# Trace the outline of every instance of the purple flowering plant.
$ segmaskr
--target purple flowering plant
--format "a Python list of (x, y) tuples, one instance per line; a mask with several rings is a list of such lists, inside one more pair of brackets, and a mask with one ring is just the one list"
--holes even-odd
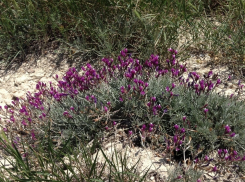
[[(129, 56), (127, 49), (123, 49), (117, 59), (103, 58), (101, 69), (96, 69), (90, 64), (81, 67), (82, 74), (75, 68), (70, 68), (62, 78), (54, 76), (58, 84), (37, 82), (35, 94), (28, 92), (25, 98), (15, 98), (11, 107), (5, 106), (0, 110), (4, 121), (3, 132), (20, 151), (22, 147), (16, 137), (22, 135), (21, 139), (35, 146), (38, 139), (45, 138), (45, 130), (50, 131), (51, 138), (59, 138), (63, 140), (79, 138), (85, 142), (89, 142), (96, 137), (101, 138), (106, 134), (127, 126), (126, 137), (130, 138), (132, 144), (137, 141), (141, 140), (141, 146), (156, 148), (172, 155), (173, 160), (176, 156), (173, 151), (179, 151), (184, 155), (188, 152), (193, 153), (194, 149), (200, 144), (205, 148), (199, 155), (205, 155), (217, 146), (222, 145), (230, 151), (232, 147), (236, 150), (236, 142), (243, 146), (245, 137), (241, 129), (245, 127), (243, 110), (244, 106), (237, 100), (215, 95), (213, 91), (222, 81), (214, 75), (212, 71), (207, 74), (203, 78), (194, 71), (186, 75), (188, 65), (179, 63), (177, 59), (177, 50), (169, 49), (170, 56), (165, 63), (156, 55), (151, 55), (148, 60), (142, 62)], [(182, 163), (186, 165), (187, 156), (183, 157)], [(22, 131), (23, 133), (17, 135), (15, 131)], [(231, 161), (239, 158), (231, 156)], [(243, 87), (239, 84), (240, 91)], [(58, 148), (60, 143), (56, 143)], [(242, 156), (238, 159), (242, 161)]]

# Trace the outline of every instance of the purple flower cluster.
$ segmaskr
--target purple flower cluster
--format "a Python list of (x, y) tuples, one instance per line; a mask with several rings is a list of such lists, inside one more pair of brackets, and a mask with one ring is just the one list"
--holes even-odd
[(64, 116), (68, 118), (72, 118), (72, 117), (69, 113), (68, 111), (64, 111), (63, 114)]
[(145, 138), (151, 133), (154, 131), (154, 124), (150, 123), (151, 124), (146, 124), (148, 125), (144, 124), (142, 125), (140, 131), (142, 133), (142, 137)]
[(161, 106), (160, 104), (156, 104), (156, 97), (151, 97), (151, 99), (147, 104), (147, 105), (150, 109), (152, 111), (153, 115), (157, 115), (158, 113), (159, 110), (160, 112)]
[[(33, 141), (37, 140), (38, 133), (35, 129), (39, 127), (38, 123), (46, 124), (49, 112), (49, 104), (45, 101), (50, 100), (61, 103), (63, 98), (70, 97), (75, 100), (79, 93), (84, 93), (85, 101), (89, 104), (94, 104), (96, 108), (96, 103), (102, 103), (100, 109), (97, 109), (101, 119), (104, 115), (110, 117), (110, 113), (113, 109), (112, 108), (113, 103), (107, 100), (102, 102), (96, 94), (92, 95), (90, 91), (97, 88), (101, 82), (107, 83), (112, 79), (117, 80), (119, 76), (126, 78), (127, 84), (122, 86), (118, 89), (120, 95), (119, 100), (122, 101), (135, 97), (141, 99), (149, 110), (153, 117), (158, 117), (162, 112), (163, 114), (168, 110), (163, 108), (159, 103), (160, 97), (150, 96), (147, 95), (149, 84), (149, 80), (150, 76), (154, 76), (158, 78), (167, 74), (171, 76), (173, 83), (165, 88), (170, 99), (174, 95), (173, 90), (176, 89), (178, 83), (194, 90), (199, 95), (202, 93), (208, 93), (221, 83), (221, 80), (216, 78), (211, 70), (203, 79), (195, 72), (190, 72), (186, 81), (182, 76), (187, 70), (186, 65), (180, 65), (176, 59), (177, 51), (173, 49), (168, 49), (172, 56), (166, 60), (168, 67), (164, 67), (159, 64), (159, 56), (155, 55), (151, 55), (149, 59), (142, 65), (139, 60), (135, 60), (128, 55), (128, 49), (123, 49), (115, 62), (112, 58), (102, 58), (103, 67), (98, 71), (89, 64), (84, 67), (80, 67), (84, 74), (80, 75), (76, 68), (70, 68), (60, 81), (58, 75), (54, 76), (57, 81), (57, 86), (53, 86), (51, 82), (47, 84), (40, 82), (37, 83), (36, 88), (37, 92), (33, 94), (28, 92), (25, 99), (16, 99), (12, 102), (13, 108), (5, 105), (4, 110), (0, 107), (1, 113), (7, 116), (6, 124), (3, 129), (7, 134), (14, 130), (24, 130), (29, 131), (28, 137)], [(179, 151), (185, 142), (186, 132), (186, 128), (191, 129), (190, 123), (184, 115), (183, 120), (183, 129), (178, 124), (174, 125), (174, 136), (170, 136), (166, 140), (168, 151), (174, 150)], [(224, 150), (218, 152), (221, 158), (223, 158), (227, 161), (244, 161), (245, 157), (238, 157), (235, 151), (229, 154)], [(153, 123), (142, 125), (139, 130), (144, 138), (156, 131)], [(74, 119), (75, 114), (82, 112), (76, 107), (70, 107), (63, 111), (63, 118)], [(224, 134), (234, 138), (235, 134), (231, 132), (230, 126), (226, 125)], [(202, 108), (206, 118), (208, 113), (207, 104)], [(111, 128), (115, 129), (120, 125), (113, 121)], [(129, 137), (134, 133), (131, 129), (128, 133)], [(211, 160), (207, 157), (203, 160), (207, 162)], [(106, 131), (110, 130), (109, 126), (105, 126)], [(244, 86), (238, 83), (240, 90)], [(15, 143), (19, 142), (14, 138)], [(218, 168), (213, 168), (214, 172)], [(147, 98), (150, 98), (146, 104)], [(197, 164), (198, 159), (195, 159)], [(155, 75), (149, 75), (153, 73)]]
[[(8, 106), (3, 107), (7, 110), (4, 114), (9, 120), (5, 119), (6, 123), (4, 129), (5, 132), (10, 132), (14, 128), (17, 130), (23, 130), (20, 128), (25, 128), (25, 130), (31, 130), (30, 132), (33, 140), (36, 139), (35, 130), (32, 128), (38, 128), (33, 125), (34, 121), (36, 126), (37, 123), (44, 124), (46, 123), (36, 122), (41, 120), (44, 121), (48, 114), (49, 108), (46, 101), (48, 99), (54, 99), (59, 102), (62, 101), (62, 97), (66, 97), (69, 96), (73, 98), (80, 92), (86, 91), (98, 86), (99, 83), (106, 80), (106, 72), (105, 68), (98, 72), (89, 64), (87, 64), (87, 68), (81, 67), (84, 73), (81, 77), (75, 68), (70, 68), (66, 73), (62, 80), (58, 80), (58, 76), (55, 77), (58, 83), (56, 88), (50, 81), (49, 88), (46, 83), (38, 82), (36, 86), (36, 93), (31, 94), (30, 92), (27, 92), (25, 100), (24, 98), (18, 99), (17, 97), (13, 102), (12, 100), (13, 108), (10, 109)], [(89, 95), (85, 98), (90, 101), (96, 102), (95, 96), (89, 96)], [(72, 115), (67, 111), (64, 111), (63, 116), (71, 119)], [(104, 106), (105, 111), (108, 110)], [(75, 110), (72, 107), (71, 110)]]
[[(184, 78), (182, 81), (186, 84), (187, 84), (189, 88), (193, 88), (198, 95), (200, 95), (202, 93), (207, 93), (214, 89), (216, 87), (221, 83), (221, 80), (217, 78), (217, 75), (213, 75), (213, 72), (211, 71), (210, 70), (207, 76), (204, 76), (204, 79), (200, 79), (200, 75), (199, 75), (195, 72), (190, 72), (185, 82)], [(212, 81), (216, 79), (216, 83), (212, 82)], [(192, 81), (189, 80), (191, 79)]]
[[(146, 93), (146, 89), (149, 85), (148, 83), (143, 81), (144, 80), (136, 79), (136, 77), (133, 81), (135, 85), (134, 84), (133, 89), (134, 93), (139, 93), (144, 96)], [(128, 85), (128, 90), (130, 90), (130, 85)]]
[(218, 157), (216, 160), (209, 158), (211, 157), (205, 156), (204, 158), (199, 160), (197, 157), (194, 161), (195, 163), (195, 167), (200, 168), (205, 168), (209, 166), (210, 166), (211, 162), (214, 165), (209, 172), (216, 172), (221, 170), (225, 170), (225, 168), (229, 168), (230, 167), (234, 168), (237, 166), (236, 163), (245, 161), (245, 156), (242, 157), (238, 155), (238, 152), (234, 150), (230, 150), (230, 152), (226, 149), (220, 149), (216, 152), (218, 153)]
[[(166, 140), (167, 144), (167, 151), (170, 151), (172, 148), (176, 150), (177, 151), (179, 151), (181, 146), (185, 140), (185, 128), (180, 128), (180, 126), (176, 124), (174, 126), (175, 132), (173, 138), (172, 136), (172, 140)], [(172, 145), (174, 146), (171, 146)]]
[(71, 95), (69, 96), (73, 97), (79, 93), (88, 90), (92, 89), (94, 87), (98, 86), (98, 85), (102, 80), (106, 80), (106, 71), (105, 67), (101, 70), (98, 72), (89, 64), (87, 64), (87, 68), (83, 67), (82, 68), (83, 72), (85, 73), (81, 76), (79, 75), (77, 70), (74, 67), (69, 69), (66, 73), (62, 80), (58, 81), (58, 88), (59, 88), (61, 92), (58, 92), (57, 89), (52, 88), (54, 87), (50, 87), (50, 93), (55, 99), (59, 101), (60, 100), (62, 96)]
[(225, 134), (231, 136), (229, 137), (234, 137), (235, 135), (235, 133), (233, 132), (231, 132), (230, 126), (226, 125), (225, 128)]
[[(13, 106), (10, 107), (6, 105), (4, 107), (6, 111), (4, 112), (0, 106), (0, 110), (1, 114), (5, 116), (5, 127), (3, 127), (3, 130), (7, 133), (11, 133), (13, 129), (16, 130), (28, 130), (28, 128), (32, 125), (33, 119), (38, 114), (32, 110), (36, 110), (35, 109), (40, 113), (42, 113), (34, 120), (43, 119), (46, 117), (46, 112), (48, 112), (44, 109), (43, 100), (40, 93), (35, 93), (33, 97), (28, 91), (26, 98), (28, 98), (25, 100), (17, 98), (14, 98), (16, 99), (12, 101)], [(30, 134), (32, 139), (35, 140), (36, 138), (34, 132), (36, 131), (33, 129), (31, 129)], [(39, 89), (43, 87), (46, 87), (46, 85), (39, 82), (37, 85), (38, 90)], [(14, 144), (18, 144), (18, 140), (15, 140)]]
[(159, 56), (157, 55), (151, 55), (149, 60), (148, 60), (143, 64), (146, 66), (150, 68), (155, 67), (157, 67), (159, 63), (158, 59), (159, 61)]
[[(148, 131), (151, 132), (153, 131), (153, 128), (154, 126), (151, 122), (148, 126)], [(141, 128), (141, 132), (147, 131), (147, 128), (145, 124), (143, 124)]]
[(245, 161), (245, 155), (244, 157), (238, 156), (238, 154), (236, 150), (234, 150), (229, 153), (227, 149), (219, 149), (218, 151), (218, 155), (220, 159), (225, 159), (227, 161), (233, 161), (231, 162), (238, 161)]

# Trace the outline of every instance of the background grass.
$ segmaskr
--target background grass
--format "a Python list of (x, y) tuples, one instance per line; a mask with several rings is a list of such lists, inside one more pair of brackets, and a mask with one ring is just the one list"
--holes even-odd
[[(210, 53), (211, 57), (224, 62), (232, 62), (233, 66), (236, 65), (242, 66), (244, 61), (245, 47), (245, 30), (244, 26), (245, 4), (245, 0), (163, 0), (94, 0), (51, 0), (47, 1), (29, 0), (2, 0), (0, 8), (0, 58), (2, 63), (8, 63), (14, 60), (24, 61), (27, 54), (34, 52), (39, 55), (48, 50), (58, 49), (72, 57), (84, 56), (89, 59), (111, 55), (116, 56), (119, 51), (125, 46), (140, 59), (144, 59), (154, 52), (164, 56), (168, 47), (178, 48), (181, 58), (185, 59), (192, 53), (196, 51), (206, 51)], [(181, 35), (187, 36), (187, 41), (180, 44)]]

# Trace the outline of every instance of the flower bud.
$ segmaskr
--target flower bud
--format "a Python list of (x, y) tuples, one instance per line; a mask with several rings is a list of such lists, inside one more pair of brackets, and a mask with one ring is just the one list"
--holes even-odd
[(204, 158), (205, 161), (208, 161), (209, 159), (208, 155), (207, 157), (206, 155)]
[(152, 127), (153, 129), (154, 125), (155, 124), (150, 123), (149, 126), (150, 127)]
[(153, 130), (153, 128), (151, 126), (149, 129), (149, 132), (152, 132)]
[(176, 125), (174, 127), (177, 132), (179, 128), (179, 127), (176, 123)]
[(185, 129), (183, 127), (180, 132), (183, 133), (185, 133)]
[(204, 113), (207, 114), (208, 110), (207, 108), (204, 108)]
[(108, 101), (107, 104), (109, 106), (111, 106), (111, 102)]
[(214, 172), (218, 171), (217, 170), (217, 167), (215, 165), (212, 170)]
[(173, 139), (173, 142), (176, 143), (177, 143), (178, 139), (178, 136), (176, 134)]
[(231, 131), (230, 126), (226, 125), (225, 128), (225, 133), (230, 133)]

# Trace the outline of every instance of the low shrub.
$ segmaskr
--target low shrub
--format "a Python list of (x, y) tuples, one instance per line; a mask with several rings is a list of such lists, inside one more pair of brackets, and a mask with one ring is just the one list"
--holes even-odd
[[(213, 91), (222, 81), (211, 71), (202, 78), (196, 72), (187, 72), (187, 67), (176, 60), (177, 50), (169, 49), (171, 54), (165, 63), (160, 64), (158, 55), (151, 55), (147, 61), (143, 62), (132, 58), (125, 48), (115, 62), (112, 58), (102, 58), (103, 65), (102, 69), (97, 71), (89, 64), (81, 68), (82, 72), (81, 76), (75, 68), (70, 68), (61, 80), (56, 74), (57, 86), (52, 83), (48, 85), (40, 82), (36, 85), (37, 92), (33, 94), (27, 93), (26, 99), (15, 99), (10, 106), (5, 106), (0, 113), (5, 116), (5, 126), (3, 130), (7, 140), (19, 151), (30, 154), (32, 149), (38, 146), (37, 142), (43, 139), (42, 148), (49, 151), (48, 138), (52, 140), (56, 148), (65, 153), (64, 142), (71, 141), (74, 148), (81, 143), (86, 144), (94, 139), (102, 140), (111, 133), (115, 133), (120, 128), (124, 130), (124, 139), (129, 140), (135, 145), (140, 145), (144, 147), (158, 148), (157, 150), (171, 155), (176, 160), (186, 165), (187, 161), (192, 162), (198, 167), (199, 162), (204, 158), (204, 162), (212, 160), (203, 157), (214, 151), (218, 151), (218, 155), (223, 162), (236, 165), (245, 160), (242, 153), (245, 145), (244, 123), (244, 103), (238, 100), (239, 94), (227, 97), (218, 95)], [(211, 171), (216, 172), (221, 165), (216, 165)], [(238, 91), (243, 88), (239, 80)]]

